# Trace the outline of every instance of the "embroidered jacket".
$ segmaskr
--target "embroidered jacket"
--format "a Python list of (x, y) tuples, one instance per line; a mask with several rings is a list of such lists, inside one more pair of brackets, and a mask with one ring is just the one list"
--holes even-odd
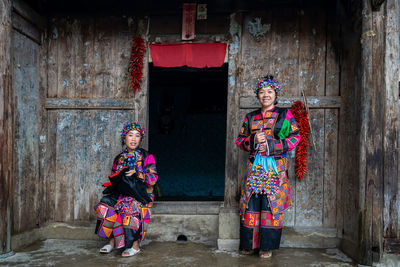
[(293, 150), (300, 141), (301, 138), (298, 126), (290, 110), (284, 108), (274, 107), (273, 109), (269, 110), (262, 114), (261, 109), (256, 110), (247, 114), (246, 115), (239, 134), (235, 142), (238, 147), (243, 150), (249, 152), (246, 177), (243, 182), (240, 203), (241, 214), (243, 214), (246, 208), (252, 192), (247, 185), (247, 180), (251, 171), (255, 156), (259, 145), (255, 143), (255, 136), (258, 131), (265, 131), (267, 142), (267, 151), (260, 154), (274, 157), (279, 175), (283, 180), (287, 180), (287, 152)]
[(112, 173), (119, 171), (123, 168), (127, 167), (131, 170), (132, 169), (136, 169), (137, 178), (141, 179), (146, 185), (147, 191), (153, 201), (154, 197), (153, 190), (154, 192), (154, 186), (158, 179), (158, 174), (156, 168), (156, 163), (153, 155), (147, 151), (139, 147), (134, 153), (129, 153), (125, 151), (121, 153), (116, 156), (113, 162)]

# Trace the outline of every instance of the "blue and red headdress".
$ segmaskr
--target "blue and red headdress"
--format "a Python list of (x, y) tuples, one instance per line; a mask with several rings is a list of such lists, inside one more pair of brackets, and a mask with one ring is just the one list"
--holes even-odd
[(257, 80), (256, 86), (254, 90), (255, 93), (258, 97), (258, 93), (261, 88), (266, 87), (271, 87), (275, 90), (276, 96), (276, 100), (277, 100), (280, 94), (281, 89), (279, 84), (278, 81), (273, 78), (273, 76), (269, 75), (268, 75), (264, 77)]
[(131, 123), (125, 123), (122, 130), (121, 131), (121, 144), (124, 145), (125, 143), (125, 139), (128, 132), (134, 130), (138, 131), (140, 133), (142, 140), (145, 136), (145, 129), (141, 127), (139, 123), (135, 122)]

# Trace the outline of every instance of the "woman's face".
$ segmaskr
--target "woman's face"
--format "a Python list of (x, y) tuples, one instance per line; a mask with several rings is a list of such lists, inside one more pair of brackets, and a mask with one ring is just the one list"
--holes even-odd
[(264, 108), (268, 108), (273, 107), (276, 98), (276, 94), (274, 89), (270, 86), (265, 86), (267, 87), (262, 87), (258, 92), (258, 98), (260, 102), (260, 103)]
[(141, 136), (139, 132), (135, 130), (132, 130), (128, 132), (125, 139), (125, 143), (128, 149), (128, 151), (134, 151), (139, 145), (141, 140)]

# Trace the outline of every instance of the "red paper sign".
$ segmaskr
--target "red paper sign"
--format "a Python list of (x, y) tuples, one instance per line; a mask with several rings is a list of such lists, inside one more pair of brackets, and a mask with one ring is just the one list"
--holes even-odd
[(227, 44), (223, 43), (189, 43), (185, 44), (150, 44), (150, 49), (154, 67), (178, 67), (185, 66), (197, 68), (214, 67), (221, 67), (224, 63)]
[(195, 37), (195, 30), (196, 10), (196, 3), (184, 3), (183, 6), (183, 10), (182, 31), (182, 40), (193, 40)]

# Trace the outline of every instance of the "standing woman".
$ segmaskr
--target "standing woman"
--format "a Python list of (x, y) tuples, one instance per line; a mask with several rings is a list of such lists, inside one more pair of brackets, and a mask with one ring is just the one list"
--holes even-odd
[(151, 215), (150, 208), (154, 199), (153, 188), (158, 178), (155, 159), (152, 154), (139, 147), (141, 141), (144, 137), (144, 129), (137, 123), (125, 124), (121, 132), (121, 140), (122, 146), (126, 148), (114, 158), (112, 169), (112, 173), (110, 177), (111, 183), (105, 183), (106, 189), (103, 193), (107, 194), (100, 201), (94, 208), (98, 215), (96, 229), (96, 233), (101, 237), (109, 239), (109, 243), (100, 249), (100, 253), (109, 253), (115, 248), (125, 248), (122, 254), (123, 257), (133, 256), (140, 251), (139, 242), (144, 239)]
[[(237, 146), (243, 150), (249, 152), (247, 167), (247, 173), (242, 186), (240, 204), (241, 223), (240, 232), (240, 248), (243, 254), (253, 254), (255, 250), (259, 250), (259, 256), (263, 258), (271, 258), (273, 249), (278, 249), (280, 244), (283, 222), (283, 214), (272, 214), (268, 199), (268, 195), (273, 193), (280, 189), (278, 187), (288, 180), (287, 173), (287, 152), (295, 148), (301, 139), (298, 126), (292, 114), (288, 109), (276, 107), (280, 91), (280, 87), (277, 81), (271, 75), (258, 80), (254, 91), (261, 105), (261, 108), (247, 114), (244, 119), (240, 133), (236, 141)], [(269, 160), (268, 171), (264, 177), (255, 177), (251, 175), (253, 164), (257, 153)]]

